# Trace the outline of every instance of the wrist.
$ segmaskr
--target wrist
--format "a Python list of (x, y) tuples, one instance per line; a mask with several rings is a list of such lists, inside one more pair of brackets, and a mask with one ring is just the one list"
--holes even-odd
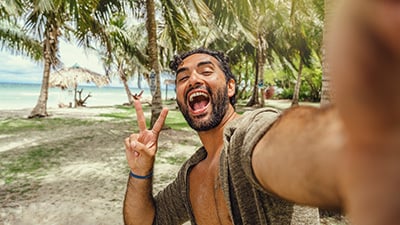
[(152, 177), (153, 175), (153, 170), (151, 170), (148, 174), (144, 175), (140, 175), (136, 174), (131, 171), (130, 171), (129, 175), (130, 173), (130, 177), (137, 179), (148, 179)]

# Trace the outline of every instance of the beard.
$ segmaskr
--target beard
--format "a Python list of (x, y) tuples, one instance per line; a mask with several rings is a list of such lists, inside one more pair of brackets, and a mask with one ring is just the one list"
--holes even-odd
[[(211, 91), (208, 87), (206, 89), (209, 94), (210, 98), (210, 102), (212, 105), (212, 110), (210, 119), (208, 121), (204, 121), (196, 120), (196, 118), (192, 118), (189, 113), (188, 106), (185, 104), (181, 104), (177, 99), (177, 103), (179, 108), (187, 122), (191, 128), (197, 131), (206, 131), (214, 128), (218, 126), (221, 122), (227, 111), (229, 104), (229, 98), (227, 93), (227, 89), (228, 88), (224, 87), (217, 89), (215, 95)], [(203, 117), (202, 115), (197, 118)]]

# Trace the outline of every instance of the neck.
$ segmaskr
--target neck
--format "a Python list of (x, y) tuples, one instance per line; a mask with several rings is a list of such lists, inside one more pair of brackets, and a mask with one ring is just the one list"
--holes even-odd
[(230, 106), (227, 112), (218, 126), (210, 130), (197, 132), (201, 141), (207, 152), (207, 160), (211, 160), (215, 158), (215, 156), (219, 156), (219, 154), (222, 148), (223, 144), (223, 132), (226, 125), (231, 121), (239, 116), (234, 110), (233, 107)]

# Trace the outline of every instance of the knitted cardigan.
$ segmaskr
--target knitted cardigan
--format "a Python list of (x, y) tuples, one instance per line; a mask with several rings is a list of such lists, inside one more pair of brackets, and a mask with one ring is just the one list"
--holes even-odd
[[(230, 122), (224, 130), (224, 147), (220, 159), (220, 166), (219, 173), (221, 185), (233, 223), (237, 225), (243, 224), (256, 225), (264, 224), (269, 225), (319, 225), (319, 216), (318, 209), (296, 205), (271, 194), (264, 190), (258, 182), (253, 173), (251, 163), (252, 151), (262, 136), (266, 133), (273, 123), (280, 115), (276, 110), (264, 108), (244, 113), (241, 117)], [(189, 192), (189, 175), (191, 168), (207, 157), (207, 153), (203, 146), (195, 152), (191, 158), (186, 161), (180, 170), (175, 180), (155, 196), (156, 216), (152, 224), (162, 224), (169, 225), (182, 224), (187, 221), (196, 224), (190, 203)]]

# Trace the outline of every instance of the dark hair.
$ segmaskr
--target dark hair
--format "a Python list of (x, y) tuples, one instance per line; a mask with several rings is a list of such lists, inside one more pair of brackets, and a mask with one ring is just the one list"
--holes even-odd
[[(230, 69), (229, 62), (229, 58), (222, 52), (207, 49), (203, 48), (199, 48), (177, 55), (175, 55), (173, 60), (171, 61), (169, 65), (171, 70), (173, 70), (176, 74), (179, 65), (181, 64), (184, 59), (194, 54), (207, 54), (215, 58), (219, 62), (219, 66), (220, 68), (224, 73), (227, 82), (232, 79), (235, 81), (235, 87), (237, 87), (236, 79), (234, 75), (232, 73)], [(235, 94), (236, 96), (236, 90), (234, 95), (229, 99), (230, 103), (233, 107), (235, 105), (236, 101)]]

